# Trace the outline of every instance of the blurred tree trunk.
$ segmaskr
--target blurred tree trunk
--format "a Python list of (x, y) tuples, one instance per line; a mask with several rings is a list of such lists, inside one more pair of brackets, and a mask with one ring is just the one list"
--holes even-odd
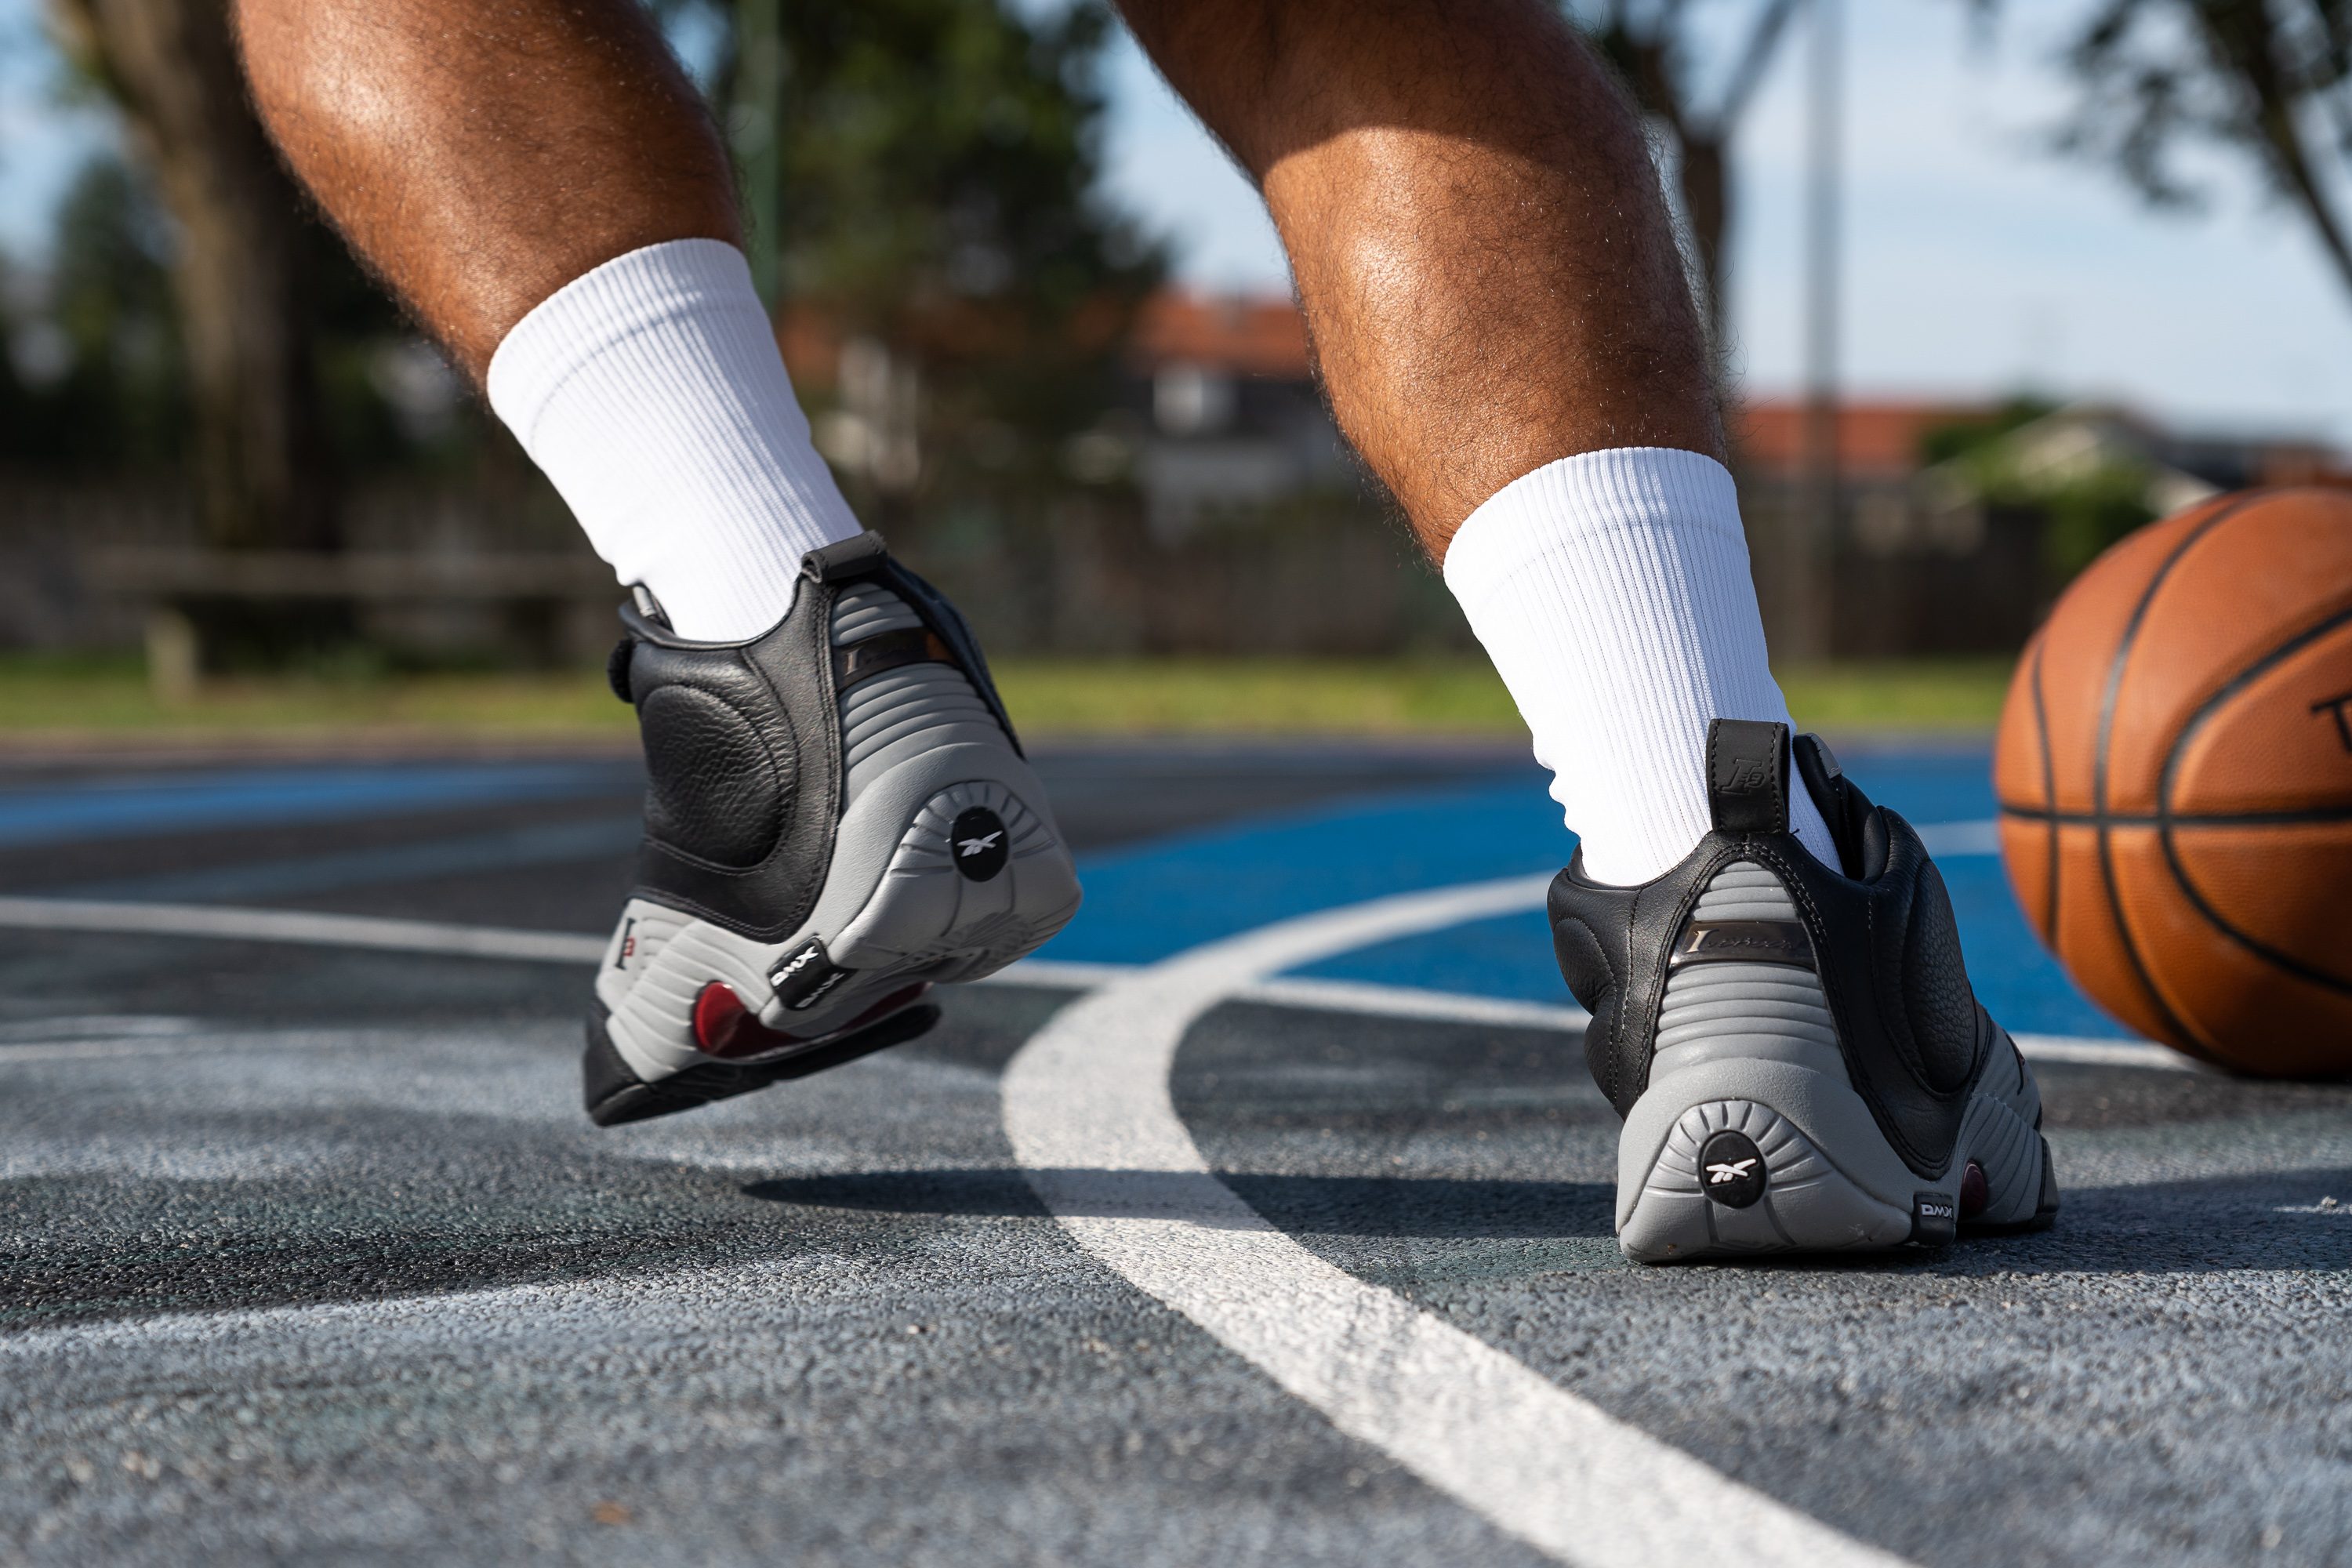
[(1711, 342), (1720, 353), (1727, 342), (1729, 316), (1727, 248), (1730, 218), (1730, 197), (1727, 183), (1727, 134), (1688, 134), (1681, 144), (1678, 184), (1697, 259)]
[(301, 195), (280, 165), (250, 105), (234, 46), (226, 0), (50, 0), (71, 45), (121, 108), (176, 226), (173, 275), (196, 419), (195, 474), (205, 537), (220, 547), (324, 548), (335, 543), (334, 493), (313, 362), (309, 258), (314, 243)]
[(1612, 0), (1588, 32), (1599, 50), (1622, 73), (1642, 111), (1661, 123), (1676, 144), (1678, 192), (1689, 229), (1713, 344), (1720, 351), (1728, 340), (1727, 246), (1732, 215), (1729, 168), (1732, 140), (1798, 7), (1798, 0), (1762, 0), (1751, 10), (1738, 51), (1711, 105), (1697, 104), (1689, 79), (1696, 24), (1678, 0)]

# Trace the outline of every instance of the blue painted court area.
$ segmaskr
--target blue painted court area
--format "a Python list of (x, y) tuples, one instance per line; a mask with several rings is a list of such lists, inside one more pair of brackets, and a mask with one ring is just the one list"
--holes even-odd
[[(1558, 869), (1574, 847), (1536, 773), (1517, 771), (1471, 787), (1360, 799), (1156, 840), (1148, 846), (1080, 858), (1087, 901), (1078, 919), (1039, 956), (1066, 961), (1141, 963), (1280, 919), (1403, 891)], [(2016, 908), (1997, 854), (1944, 852), (1937, 858), (1954, 900), (1973, 981), (1985, 1005), (2012, 1031), (2111, 1037), (2129, 1033), (2084, 996), (2034, 938)], [(1570, 1001), (1553, 961), (1548, 926), (1538, 910), (1353, 952), (1300, 973), (1554, 1003)], [(1987, 820), (1995, 813), (1986, 752), (1958, 750), (1850, 752), (1845, 770), (1872, 797), (1920, 826)]]
[(312, 823), (520, 801), (567, 799), (607, 792), (625, 771), (612, 763), (556, 762), (318, 765), (141, 773), (0, 788), (0, 847), (163, 835), (273, 824)]
[[(1080, 858), (1087, 898), (1079, 919), (1040, 956), (1068, 961), (1142, 963), (1282, 919), (1400, 892), (1557, 869), (1573, 848), (1538, 770), (1521, 765), (1438, 789), (1347, 798), (1244, 818)], [(341, 821), (634, 793), (635, 769), (618, 761), (488, 761), (448, 763), (362, 763), (142, 773), (0, 787), (0, 848)], [(384, 881), (625, 856), (635, 837), (634, 808), (626, 814), (347, 850), (308, 848), (292, 858), (152, 871), (58, 889), (75, 897), (257, 904)], [(1962, 835), (1979, 849), (1937, 855), (1959, 915), (1974, 981), (1988, 1006), (2013, 1030), (2098, 1037), (2126, 1033), (2074, 988), (2025, 928), (1983, 835)], [(1566, 1000), (1541, 915), (1531, 911), (1349, 953), (1303, 973), (1549, 1003)], [(1986, 822), (1993, 814), (1987, 754), (1980, 749), (1853, 751), (1844, 763), (1867, 792), (1921, 826)]]

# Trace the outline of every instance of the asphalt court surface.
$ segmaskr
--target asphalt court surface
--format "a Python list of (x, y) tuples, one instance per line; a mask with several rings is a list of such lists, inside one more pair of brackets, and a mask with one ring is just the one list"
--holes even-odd
[[(1129, 747), (1051, 752), (1042, 762), (1089, 893), (1039, 983), (961, 988), (934, 1036), (827, 1075), (667, 1121), (597, 1132), (577, 1108), (579, 967), (334, 947), (9, 927), (0, 952), (0, 1558), (35, 1562), (252, 1560), (1145, 1563), (1622, 1561), (1611, 1523), (1664, 1505), (1634, 1489), (1593, 1510), (1588, 1551), (1560, 1549), (1421, 1458), (1411, 1409), (1371, 1435), (1108, 1264), (1050, 1212), (1006, 1131), (1007, 1066), (1072, 1004), (1074, 977), (1116, 977), (1366, 900), (1545, 872), (1567, 848), (1538, 773), (1503, 751)], [(1323, 1267), (1605, 1418), (1588, 1449), (1538, 1455), (1560, 1472), (1607, 1475), (1641, 1444), (1694, 1459), (1695, 1552), (1770, 1562), (1737, 1523), (1759, 1493), (1852, 1548), (1925, 1563), (2352, 1563), (2352, 1087), (2260, 1084), (2130, 1060), (2039, 1062), (2066, 1205), (2053, 1232), (1871, 1262), (1634, 1269), (1609, 1236), (1616, 1121), (1585, 1079), (1539, 916), (1518, 908), (1355, 946), (1291, 969), (1293, 980), (1444, 994), (1420, 1016), (1254, 998), (1213, 1000), (1175, 1050), (1165, 1098), (1206, 1170), (1272, 1229), (1253, 1244)], [(53, 766), (0, 774), (0, 894), (313, 911), (602, 935), (625, 884), (636, 771), (609, 757)], [(1864, 786), (1932, 831), (1986, 1001), (2019, 1033), (2100, 1041), (2119, 1035), (2032, 945), (1989, 852), (1983, 754), (1918, 750), (1848, 755)], [(1378, 1384), (1384, 1344), (1302, 1300), (1293, 1338)], [(1517, 1022), (1445, 999), (1535, 1005)]]

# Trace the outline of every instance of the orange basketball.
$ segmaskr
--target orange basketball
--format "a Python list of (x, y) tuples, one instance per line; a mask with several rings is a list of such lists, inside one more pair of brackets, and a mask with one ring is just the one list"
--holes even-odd
[(2141, 530), (2110, 549), (2070, 587), (2023, 653), (2006, 701), (1993, 758), (2002, 848), (2012, 887), (2036, 932), (2090, 995), (2146, 1036), (2240, 1070), (2280, 1076), (2352, 1073), (2352, 493), (2293, 488), (2221, 497)]

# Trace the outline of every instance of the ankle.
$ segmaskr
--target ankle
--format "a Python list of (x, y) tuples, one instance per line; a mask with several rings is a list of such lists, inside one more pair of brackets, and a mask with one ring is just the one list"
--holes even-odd
[(741, 252), (721, 242), (696, 238), (651, 246), (609, 260), (544, 300), (501, 342), (488, 372), (489, 401), (573, 510), (592, 542), (624, 583), (643, 584), (656, 595), (679, 635), (705, 641), (743, 641), (777, 624), (792, 605), (803, 555), (861, 531), (811, 437)]
[[(1681, 860), (1709, 829), (1704, 750), (1709, 722), (1722, 717), (1788, 723), (1788, 709), (1769, 668), (1732, 478), (1719, 463), (1690, 450), (1628, 447), (1562, 458), (1519, 479), (1476, 509), (1454, 538), (1444, 563), (1445, 577), (1531, 730), (1537, 759), (1550, 770), (1568, 828), (1580, 837), (1588, 875), (1621, 886), (1645, 883)], [(1797, 791), (1791, 827), (1813, 855), (1833, 867), (1838, 855), (1817, 802)]]

